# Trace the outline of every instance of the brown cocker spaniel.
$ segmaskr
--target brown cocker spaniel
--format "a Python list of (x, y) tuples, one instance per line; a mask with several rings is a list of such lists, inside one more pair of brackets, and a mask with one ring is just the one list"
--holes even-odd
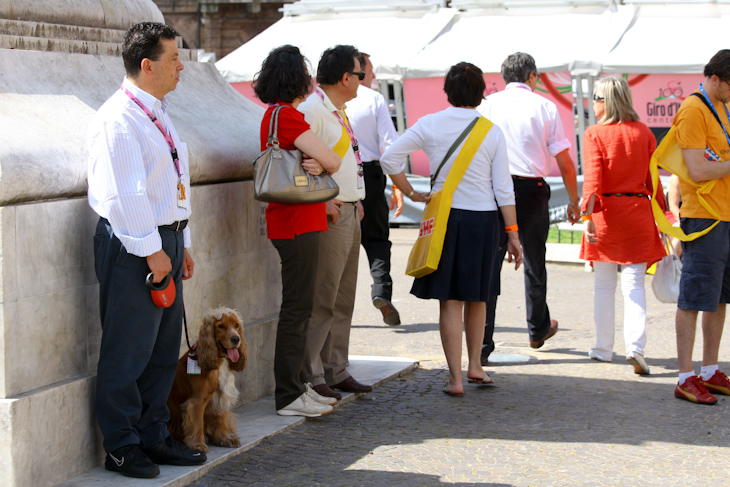
[(231, 410), (239, 396), (233, 373), (244, 369), (247, 362), (247, 344), (244, 337), (241, 315), (235, 310), (227, 308), (219, 308), (209, 311), (203, 320), (196, 349), (198, 369), (189, 374), (188, 353), (179, 360), (173, 386), (167, 403), (171, 416), (168, 427), (173, 438), (184, 443), (189, 448), (196, 451), (207, 452), (206, 438), (212, 444), (227, 447), (240, 447), (240, 441), (235, 429), (235, 417)]

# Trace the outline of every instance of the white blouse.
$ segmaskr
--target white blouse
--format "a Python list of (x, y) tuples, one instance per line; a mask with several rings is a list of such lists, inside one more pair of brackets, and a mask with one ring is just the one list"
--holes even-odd
[[(494, 125), (485, 137), (455, 191), (452, 200), (451, 208), (478, 211), (494, 211), (500, 206), (516, 204), (504, 135), (499, 127)], [(472, 120), (481, 115), (475, 109), (456, 107), (450, 107), (442, 111), (422, 117), (385, 151), (380, 160), (383, 171), (387, 175), (397, 174), (403, 171), (406, 155), (422, 148), (429, 158), (431, 175), (435, 172), (453, 143)], [(452, 166), (465, 142), (466, 138), (454, 152), (442, 168), (432, 188), (433, 192), (441, 190)]]

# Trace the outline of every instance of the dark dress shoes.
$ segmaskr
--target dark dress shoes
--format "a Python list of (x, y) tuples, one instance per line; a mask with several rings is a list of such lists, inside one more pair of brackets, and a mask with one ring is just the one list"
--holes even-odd
[(340, 400), (342, 396), (338, 393), (334, 391), (328, 386), (325, 384), (318, 384), (311, 387), (320, 395), (326, 397), (331, 397)]
[(150, 447), (141, 450), (151, 460), (158, 465), (163, 464), (168, 465), (185, 466), (200, 465), (208, 459), (205, 453), (194, 451), (190, 449), (186, 446), (174, 440), (169, 435), (165, 440)]
[(372, 386), (363, 384), (354, 379), (351, 375), (348, 378), (339, 383), (332, 386), (332, 389), (338, 389), (346, 392), (361, 393), (366, 392), (370, 392), (373, 390)]

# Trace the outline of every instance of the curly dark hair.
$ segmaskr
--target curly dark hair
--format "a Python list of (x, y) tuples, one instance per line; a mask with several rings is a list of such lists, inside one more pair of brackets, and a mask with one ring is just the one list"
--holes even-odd
[(283, 45), (272, 50), (262, 64), (261, 69), (254, 77), (253, 86), (254, 92), (262, 102), (272, 104), (278, 102), (290, 103), (299, 98), (307, 96), (311, 90), (311, 78), (307, 66), (308, 62), (297, 47), (290, 45)]
[(359, 57), (360, 53), (354, 46), (348, 45), (338, 45), (333, 48), (325, 50), (320, 59), (317, 72), (317, 80), (320, 85), (335, 85), (341, 80), (344, 74), (353, 72), (355, 67), (354, 59)]
[(462, 62), (451, 67), (444, 80), (444, 90), (447, 95), (447, 99), (453, 106), (460, 107), (475, 107), (479, 105), (483, 99), (484, 93), (486, 87), (482, 71), (476, 66), (470, 63)]
[(178, 34), (172, 27), (161, 23), (153, 22), (141, 22), (131, 27), (126, 33), (123, 40), (122, 49), (122, 56), (127, 76), (131, 78), (136, 78), (141, 69), (141, 62), (146, 58), (154, 61), (158, 61), (163, 51), (163, 47), (160, 42), (161, 39), (174, 40)]
[(529, 79), (532, 73), (537, 73), (536, 63), (533, 57), (527, 53), (517, 52), (507, 57), (501, 67), (501, 74), (504, 81), (508, 84), (514, 82), (526, 83)]
[(726, 49), (718, 51), (704, 68), (704, 76), (708, 78), (716, 74), (722, 81), (730, 81), (730, 50)]

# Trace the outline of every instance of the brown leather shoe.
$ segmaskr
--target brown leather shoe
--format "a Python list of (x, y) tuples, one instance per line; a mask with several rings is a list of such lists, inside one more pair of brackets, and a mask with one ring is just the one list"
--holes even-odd
[(558, 324), (557, 320), (551, 319), (551, 325), (548, 333), (543, 339), (538, 341), (534, 341), (530, 340), (530, 347), (534, 349), (538, 349), (542, 347), (546, 341), (555, 335), (558, 331)]
[(397, 326), (401, 324), (400, 316), (397, 310), (390, 301), (384, 298), (378, 297), (373, 298), (373, 305), (380, 310), (383, 316), (383, 322), (391, 326)]
[(320, 384), (311, 387), (320, 395), (327, 397), (331, 397), (340, 400), (342, 395), (334, 391), (326, 384)]
[(373, 390), (372, 386), (360, 383), (351, 376), (348, 377), (348, 378), (339, 383), (332, 386), (332, 389), (338, 389), (347, 392), (359, 393), (366, 392), (370, 392)]

